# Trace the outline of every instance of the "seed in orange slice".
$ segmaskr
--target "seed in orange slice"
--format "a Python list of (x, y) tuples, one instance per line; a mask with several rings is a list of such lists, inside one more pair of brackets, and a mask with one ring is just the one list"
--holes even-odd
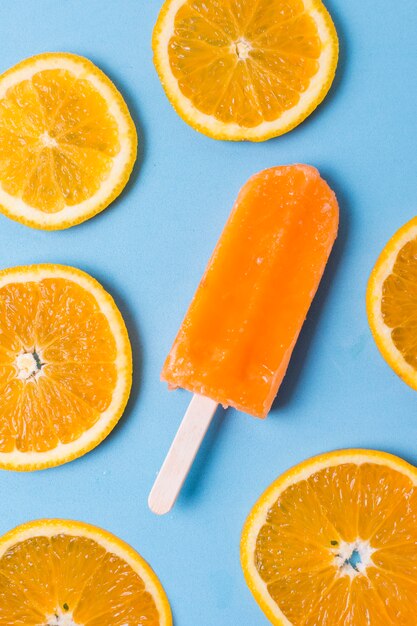
[(417, 218), (414, 218), (403, 226), (387, 243), (377, 261), (369, 279), (367, 291), (367, 310), (370, 327), (378, 348), (386, 361), (399, 376), (412, 388), (417, 389)]
[(154, 62), (166, 94), (179, 115), (198, 131), (217, 139), (261, 141), (287, 132), (302, 122), (324, 99), (334, 78), (338, 56), (338, 38), (333, 22), (321, 0), (222, 0), (165, 0), (153, 33)]
[(161, 584), (153, 571), (140, 555), (128, 545), (113, 535), (101, 529), (84, 523), (64, 520), (39, 520), (22, 525), (0, 537), (0, 625), (8, 626), (172, 626), (172, 619), (169, 604)]
[(61, 464), (84, 454), (103, 440), (116, 424), (123, 412), (130, 392), (132, 371), (130, 343), (122, 317), (112, 298), (97, 281), (87, 274), (75, 268), (57, 265), (33, 265), (0, 271), (0, 469), (32, 470)]
[(241, 561), (246, 580), (255, 598), (271, 622), (278, 626), (414, 626), (417, 613), (417, 469), (399, 458), (387, 453), (367, 450), (346, 450), (325, 454), (306, 461), (286, 472), (269, 487), (254, 506), (244, 526), (241, 544)]
[(0, 76), (0, 211), (13, 219), (30, 226), (42, 229), (63, 229), (82, 222), (103, 210), (119, 195), (127, 183), (136, 158), (137, 138), (135, 127), (123, 98), (109, 78), (90, 61), (77, 55), (65, 53), (45, 53), (24, 60)]

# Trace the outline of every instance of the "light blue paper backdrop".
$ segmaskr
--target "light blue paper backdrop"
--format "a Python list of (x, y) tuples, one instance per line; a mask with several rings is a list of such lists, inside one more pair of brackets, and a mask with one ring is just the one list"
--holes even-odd
[[(104, 527), (128, 541), (151, 563), (168, 592), (177, 626), (264, 626), (267, 622), (244, 583), (239, 562), (240, 530), (249, 509), (265, 487), (286, 468), (316, 453), (342, 447), (370, 447), (390, 451), (417, 463), (417, 395), (396, 377), (380, 357), (369, 332), (364, 306), (367, 277), (381, 248), (397, 228), (417, 213), (417, 5), (415, 0), (348, 0), (327, 0), (340, 34), (341, 58), (335, 83), (323, 106), (300, 127), (284, 137), (261, 144), (217, 142), (200, 135), (181, 121), (168, 103), (153, 67), (150, 39), (161, 1), (155, 0), (2, 0), (0, 7), (0, 72), (36, 52), (63, 50), (87, 56), (107, 72), (125, 96), (139, 130), (140, 153), (133, 177), (122, 197), (101, 215), (66, 232), (34, 231), (0, 216), (0, 267), (37, 262), (56, 262), (78, 266), (94, 275), (113, 294), (126, 319), (135, 355), (135, 376), (131, 402), (118, 427), (101, 446), (83, 458), (59, 468), (31, 474), (0, 473), (0, 533), (26, 520), (47, 516), (80, 519)], [(190, 398), (186, 392), (170, 393), (159, 380), (160, 368), (240, 187), (252, 173), (272, 165), (305, 162), (317, 166), (337, 192), (341, 209), (340, 234), (323, 281), (297, 345), (289, 371), (271, 415), (263, 422), (230, 410), (215, 421), (174, 511), (161, 519), (150, 514), (146, 497)]]

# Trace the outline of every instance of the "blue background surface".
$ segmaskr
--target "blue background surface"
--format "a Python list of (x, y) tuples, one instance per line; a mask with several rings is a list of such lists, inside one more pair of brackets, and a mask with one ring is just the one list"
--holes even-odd
[[(365, 287), (370, 270), (383, 245), (399, 226), (417, 213), (417, 64), (417, 5), (415, 0), (349, 0), (326, 0), (340, 34), (341, 56), (335, 84), (321, 108), (291, 134), (262, 144), (216, 142), (195, 132), (179, 119), (165, 97), (153, 67), (150, 41), (161, 0), (4, 0), (0, 4), (1, 72), (24, 58), (43, 51), (70, 51), (89, 57), (113, 79), (127, 101), (140, 133), (140, 155), (130, 184), (111, 208), (84, 224), (64, 232), (37, 232), (0, 216), (0, 267), (44, 261), (76, 265), (98, 278), (115, 297), (128, 325), (135, 358), (134, 386), (126, 414), (105, 442), (86, 456), (62, 467), (29, 474), (6, 472), (0, 474), (1, 501), (0, 532), (31, 519), (48, 516), (79, 519), (102, 526), (128, 541), (152, 564), (170, 597), (176, 626), (260, 626), (268, 624), (244, 583), (239, 561), (240, 530), (249, 509), (267, 485), (288, 467), (314, 454), (342, 447), (368, 447), (391, 451), (417, 464), (417, 395), (394, 375), (379, 355), (369, 332), (365, 310)], [(154, 517), (147, 508), (147, 495), (190, 398), (186, 392), (170, 393), (159, 380), (160, 368), (240, 188), (250, 175), (265, 167), (302, 161), (317, 166), (338, 194), (341, 210), (340, 234), (325, 275), (297, 345), (286, 378), (270, 416), (263, 422), (231, 410), (218, 413), (175, 509), (163, 518)]]

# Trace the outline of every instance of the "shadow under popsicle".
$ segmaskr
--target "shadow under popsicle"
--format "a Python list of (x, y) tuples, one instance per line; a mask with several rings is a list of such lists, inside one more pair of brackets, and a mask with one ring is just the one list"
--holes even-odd
[[(201, 462), (206, 461), (207, 452), (212, 448), (213, 440), (217, 439), (224, 420), (224, 409), (220, 420), (218, 416), (213, 425), (212, 418), (218, 415), (219, 410), (215, 401), (207, 397), (194, 394), (169, 451), (151, 490), (148, 501), (150, 509), (155, 513), (161, 515), (171, 510), (196, 457), (197, 463), (193, 468), (191, 476), (184, 484), (186, 497), (193, 497), (196, 485), (194, 476), (198, 476), (199, 493), (204, 492), (201, 488), (201, 470), (198, 471)], [(332, 183), (325, 171), (324, 176), (336, 192), (341, 211), (338, 242), (328, 262), (320, 293), (317, 296), (317, 300), (310, 315), (313, 320), (317, 317), (329, 289), (330, 283), (333, 279), (346, 239), (347, 226), (343, 208), (344, 204), (341, 192)], [(301, 345), (304, 346), (305, 330), (304, 334), (300, 337)], [(302, 356), (304, 361), (307, 354), (304, 349)], [(203, 443), (202, 452), (198, 453), (199, 447)], [(208, 439), (204, 440), (205, 433), (208, 432)]]

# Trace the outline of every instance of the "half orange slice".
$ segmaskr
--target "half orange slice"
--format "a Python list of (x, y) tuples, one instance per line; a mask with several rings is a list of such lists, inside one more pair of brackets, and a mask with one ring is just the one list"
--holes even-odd
[(4, 626), (78, 626), (172, 626), (172, 619), (169, 604), (164, 591), (156, 575), (142, 557), (124, 542), (104, 530), (84, 523), (62, 520), (40, 520), (22, 525), (0, 538), (0, 623)]
[(402, 227), (390, 240), (386, 245), (377, 261), (369, 279), (367, 291), (367, 310), (370, 327), (378, 348), (386, 361), (399, 376), (413, 388), (417, 390), (417, 218), (414, 218)]
[(112, 298), (91, 276), (75, 268), (57, 265), (33, 265), (0, 271), (0, 468), (19, 470), (31, 470), (57, 465), (83, 455), (103, 440), (116, 424), (123, 412), (130, 392), (132, 372), (131, 349), (123, 319)]

